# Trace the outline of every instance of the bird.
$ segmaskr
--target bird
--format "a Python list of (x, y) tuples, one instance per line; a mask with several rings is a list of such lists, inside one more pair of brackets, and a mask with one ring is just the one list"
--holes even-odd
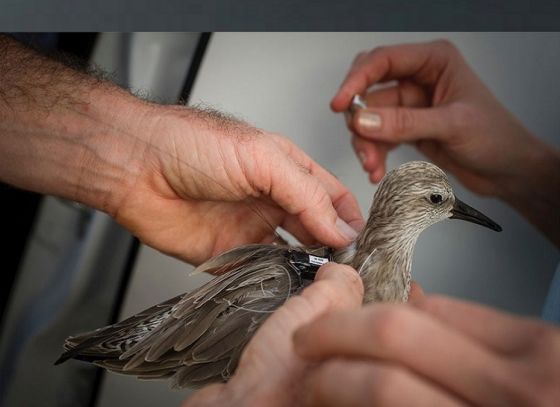
[(59, 364), (71, 358), (89, 362), (113, 372), (134, 375), (142, 379), (171, 379), (171, 387), (178, 388), (188, 387), (195, 388), (214, 382), (226, 382), (234, 373), (243, 350), (253, 335), (269, 316), (291, 297), (297, 295), (312, 282), (315, 273), (322, 264), (331, 261), (349, 265), (358, 271), (364, 286), (364, 304), (375, 302), (406, 302), (410, 291), (413, 250), (420, 233), (431, 225), (446, 219), (459, 219), (476, 223), (496, 231), (502, 230), (498, 224), (456, 197), (445, 173), (435, 165), (424, 161), (413, 161), (401, 165), (387, 173), (376, 190), (365, 226), (349, 246), (337, 250), (327, 247), (303, 247), (284, 244), (254, 244), (238, 247), (212, 258), (199, 266), (195, 271), (211, 273), (217, 276), (192, 292), (177, 296), (113, 325), (67, 338), (64, 344), (64, 352), (54, 364)]

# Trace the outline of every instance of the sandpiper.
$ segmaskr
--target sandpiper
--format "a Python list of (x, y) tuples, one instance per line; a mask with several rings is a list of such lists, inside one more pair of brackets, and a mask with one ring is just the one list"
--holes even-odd
[(168, 300), (116, 324), (68, 338), (64, 345), (65, 351), (55, 364), (61, 363), (71, 358), (87, 361), (115, 372), (133, 375), (146, 379), (171, 378), (173, 387), (198, 387), (210, 382), (228, 380), (234, 372), (244, 347), (267, 317), (290, 297), (298, 294), (312, 281), (314, 274), (320, 265), (331, 260), (353, 266), (360, 273), (365, 289), (364, 302), (402, 302), (407, 300), (410, 287), (413, 249), (420, 233), (429, 226), (445, 219), (461, 219), (479, 224), (499, 232), (502, 228), (486, 216), (457, 199), (444, 172), (436, 166), (426, 162), (416, 161), (404, 164), (386, 175), (376, 191), (366, 225), (350, 247), (335, 251), (328, 248), (314, 249), (281, 245), (248, 245), (233, 249), (202, 264), (196, 270), (217, 274), (214, 279), (194, 291)]

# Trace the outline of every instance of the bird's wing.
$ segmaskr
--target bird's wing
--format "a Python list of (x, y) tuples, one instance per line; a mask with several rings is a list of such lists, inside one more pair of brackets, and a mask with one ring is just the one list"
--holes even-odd
[(280, 246), (264, 244), (249, 244), (232, 249), (210, 259), (198, 266), (192, 273), (196, 274), (204, 272), (216, 275), (221, 275), (258, 256), (269, 251), (274, 248), (279, 248), (286, 249), (290, 246)]
[(172, 307), (179, 302), (183, 295), (179, 295), (169, 300), (151, 307), (129, 318), (118, 323), (91, 331), (68, 337), (65, 341), (64, 345), (65, 351), (54, 364), (59, 364), (71, 358), (89, 361), (101, 359), (118, 358), (120, 354), (137, 343), (150, 332), (154, 330), (171, 312)]
[(208, 381), (224, 380), (233, 373), (243, 348), (263, 321), (291, 295), (300, 291), (303, 283), (287, 261), (291, 248), (269, 245), (252, 245), (238, 248), (219, 256), (200, 266), (204, 271), (219, 270), (223, 273), (194, 291), (156, 306), (115, 325), (71, 338), (66, 343), (67, 351), (62, 358), (73, 357), (93, 361), (98, 365), (120, 373), (131, 374), (144, 378), (160, 378), (174, 376), (174, 384), (180, 387), (204, 384)]

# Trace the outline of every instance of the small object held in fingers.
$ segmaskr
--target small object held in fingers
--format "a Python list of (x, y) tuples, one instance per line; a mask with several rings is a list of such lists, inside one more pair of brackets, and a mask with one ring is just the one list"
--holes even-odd
[(352, 102), (350, 107), (350, 111), (353, 113), (358, 109), (363, 109), (367, 108), (367, 104), (365, 100), (361, 95), (357, 94), (353, 97)]
[(358, 110), (367, 108), (367, 104), (364, 98), (358, 94), (356, 94), (352, 99), (351, 105), (350, 105), (349, 109), (345, 112), (345, 116), (348, 123), (351, 123), (352, 117), (355, 113)]
[(312, 255), (308, 253), (297, 251), (290, 251), (289, 263), (300, 276), (301, 278), (309, 280), (314, 280), (316, 274), (320, 266), (332, 260), (332, 255), (333, 254), (329, 253), (328, 257), (324, 257)]

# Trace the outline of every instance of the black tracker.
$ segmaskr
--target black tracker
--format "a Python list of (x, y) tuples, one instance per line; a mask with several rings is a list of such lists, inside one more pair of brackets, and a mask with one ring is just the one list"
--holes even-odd
[(328, 257), (317, 256), (303, 252), (294, 250), (289, 250), (289, 263), (302, 279), (313, 280), (320, 266), (332, 260), (332, 250), (329, 248)]

